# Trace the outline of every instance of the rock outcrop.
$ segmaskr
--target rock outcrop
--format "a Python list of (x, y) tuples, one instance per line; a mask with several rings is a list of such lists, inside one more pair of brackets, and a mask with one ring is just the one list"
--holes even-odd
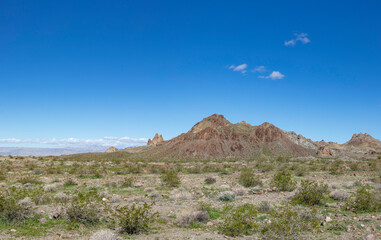
[(115, 147), (112, 146), (110, 147), (106, 150), (106, 153), (109, 153), (121, 151)]
[(317, 152), (318, 157), (319, 156), (326, 157), (331, 157), (335, 156), (335, 155), (334, 151), (333, 151), (327, 147), (325, 146), (323, 146), (319, 148)]
[(161, 134), (160, 136), (157, 132), (152, 140), (150, 139), (148, 140), (147, 145), (148, 146), (155, 146), (160, 145), (164, 143), (164, 139), (163, 138)]

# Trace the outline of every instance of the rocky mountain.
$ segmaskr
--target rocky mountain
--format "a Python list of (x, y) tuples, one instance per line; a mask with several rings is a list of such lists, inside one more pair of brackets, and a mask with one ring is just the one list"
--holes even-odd
[(161, 134), (160, 136), (157, 132), (152, 140), (150, 139), (148, 140), (147, 145), (148, 146), (152, 146), (152, 145), (156, 146), (157, 145), (162, 145), (160, 144), (164, 143), (164, 139), (163, 138)]
[(112, 146), (110, 147), (104, 152), (108, 153), (112, 152), (116, 152), (121, 151), (115, 147)]
[(301, 135), (294, 132), (287, 132), (267, 122), (257, 126), (253, 126), (243, 121), (239, 123), (233, 124), (222, 115), (215, 114), (202, 120), (192, 127), (189, 131), (165, 142), (160, 134), (156, 134), (154, 138), (148, 141), (147, 146), (136, 148), (131, 148), (123, 150), (133, 153), (143, 154), (147, 156), (158, 158), (214, 158), (237, 157), (248, 158), (260, 155), (279, 155), (331, 157), (348, 155), (360, 157), (365, 155), (370, 156), (376, 156), (377, 152), (381, 151), (381, 142), (367, 134), (355, 134), (350, 141), (344, 144), (339, 144), (325, 141), (315, 142)]

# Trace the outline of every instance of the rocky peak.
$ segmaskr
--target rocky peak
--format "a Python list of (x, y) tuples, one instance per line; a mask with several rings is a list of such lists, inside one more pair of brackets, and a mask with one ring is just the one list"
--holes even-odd
[(121, 151), (115, 147), (112, 146), (110, 147), (106, 150), (106, 153), (116, 152)]
[(153, 146), (159, 145), (163, 143), (164, 143), (164, 139), (163, 138), (161, 134), (160, 136), (157, 132), (152, 140), (150, 139), (148, 140), (147, 144), (148, 146), (155, 145)]
[(231, 123), (222, 115), (214, 114), (206, 118), (199, 122), (195, 125), (193, 127), (191, 130), (191, 132), (196, 133), (201, 131), (207, 128), (214, 128), (223, 127), (231, 125)]
[(345, 143), (345, 145), (346, 145), (358, 147), (368, 147), (381, 148), (381, 141), (378, 140), (374, 138), (370, 135), (366, 133), (361, 133), (357, 134), (353, 134), (352, 139)]

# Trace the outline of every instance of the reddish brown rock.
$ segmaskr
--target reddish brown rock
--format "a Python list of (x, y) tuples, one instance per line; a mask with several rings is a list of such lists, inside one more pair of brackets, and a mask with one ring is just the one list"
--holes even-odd
[(161, 134), (160, 136), (157, 132), (152, 140), (150, 139), (148, 140), (147, 145), (147, 146), (151, 146), (154, 145), (154, 146), (163, 144), (164, 143), (164, 139), (163, 138)]
[(324, 146), (323, 146), (319, 148), (317, 154), (319, 156), (335, 156), (334, 152), (330, 149)]
[(106, 153), (110, 153), (115, 152), (121, 151), (120, 150), (112, 146), (106, 150)]

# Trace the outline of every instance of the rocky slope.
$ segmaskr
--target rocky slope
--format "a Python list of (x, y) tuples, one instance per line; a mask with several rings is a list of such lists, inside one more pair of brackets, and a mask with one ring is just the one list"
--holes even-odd
[(369, 156), (376, 156), (381, 150), (381, 142), (367, 134), (355, 134), (350, 141), (344, 144), (339, 144), (325, 141), (315, 142), (299, 134), (282, 130), (267, 122), (257, 126), (253, 126), (243, 121), (235, 124), (230, 123), (223, 115), (215, 114), (204, 119), (192, 127), (189, 131), (165, 142), (160, 134), (156, 134), (154, 138), (148, 141), (147, 146), (136, 148), (125, 149), (125, 151), (137, 153), (142, 153), (146, 156), (158, 158), (214, 158), (237, 157), (247, 158), (264, 155), (317, 156), (324, 157), (347, 156), (347, 155), (356, 157)]
[(112, 146), (108, 148), (105, 152), (107, 153), (116, 152), (120, 151), (120, 150)]

